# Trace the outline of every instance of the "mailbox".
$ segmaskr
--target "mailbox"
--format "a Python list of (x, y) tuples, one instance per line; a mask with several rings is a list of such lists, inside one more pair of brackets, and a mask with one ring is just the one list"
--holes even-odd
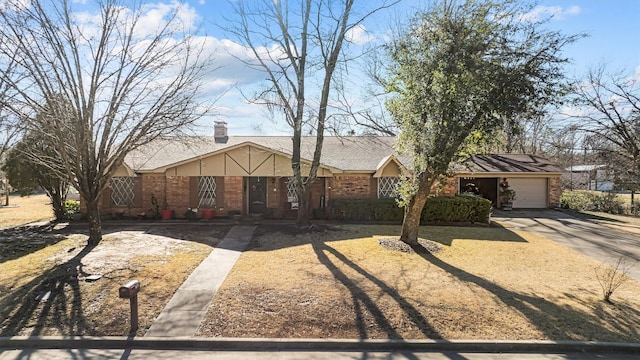
[(138, 292), (140, 291), (140, 282), (137, 280), (132, 280), (125, 284), (119, 288), (119, 297), (122, 298), (126, 298), (130, 299), (136, 297)]

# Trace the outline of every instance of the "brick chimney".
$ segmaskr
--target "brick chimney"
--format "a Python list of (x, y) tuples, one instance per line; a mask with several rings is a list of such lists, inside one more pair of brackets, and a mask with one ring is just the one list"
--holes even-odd
[(224, 121), (218, 120), (213, 123), (215, 123), (214, 128), (214, 137), (215, 143), (223, 143), (221, 144), (227, 143), (228, 139), (227, 127), (227, 123)]

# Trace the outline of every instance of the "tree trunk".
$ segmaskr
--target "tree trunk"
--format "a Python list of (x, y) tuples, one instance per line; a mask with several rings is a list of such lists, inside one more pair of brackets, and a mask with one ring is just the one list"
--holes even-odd
[(89, 224), (89, 233), (88, 246), (94, 246), (98, 245), (102, 238), (102, 233), (100, 213), (99, 211), (98, 200), (91, 202), (87, 202), (87, 217)]
[(422, 212), (427, 200), (434, 181), (430, 179), (431, 176), (423, 173), (420, 178), (417, 192), (405, 207), (404, 216), (400, 240), (410, 245), (417, 245), (420, 222)]
[(301, 194), (298, 195), (298, 205), (297, 224), (299, 228), (308, 227), (310, 224), (310, 201), (311, 191), (310, 187), (305, 187)]
[(66, 220), (66, 214), (65, 201), (61, 194), (55, 192), (51, 192), (50, 196), (55, 218), (55, 221), (62, 221)]
[(6, 176), (4, 177), (5, 185), (4, 183), (5, 195), (5, 206), (9, 206), (9, 182), (7, 177)]

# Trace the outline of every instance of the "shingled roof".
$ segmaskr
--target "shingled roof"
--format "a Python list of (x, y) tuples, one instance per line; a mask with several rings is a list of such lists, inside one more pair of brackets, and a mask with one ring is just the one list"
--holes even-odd
[(560, 174), (564, 172), (562, 168), (544, 158), (537, 155), (529, 154), (491, 154), (487, 155), (474, 155), (464, 162), (462, 166), (458, 168), (460, 172), (479, 173), (533, 173), (556, 174)]
[[(258, 146), (272, 150), (286, 156), (292, 156), (292, 142), (289, 136), (232, 136), (224, 143), (216, 142), (213, 136), (204, 136), (200, 137), (186, 137), (158, 140), (132, 152), (125, 159), (125, 164), (135, 171), (147, 172), (165, 168), (246, 145)], [(354, 136), (352, 137), (325, 137), (321, 159), (321, 165), (345, 171), (375, 172), (394, 152), (395, 137), (385, 136)], [(532, 173), (561, 174), (564, 170), (543, 157), (529, 154), (491, 154), (473, 156), (463, 163), (454, 167), (456, 172), (463, 173)], [(302, 137), (301, 157), (308, 161), (312, 160), (316, 137)], [(397, 157), (398, 161), (405, 165), (409, 163), (407, 158)]]
[[(226, 143), (216, 143), (213, 136), (204, 136), (202, 137), (193, 137), (158, 140), (132, 152), (125, 159), (125, 164), (135, 171), (151, 171), (224, 151), (233, 148), (245, 145), (255, 145), (274, 150), (284, 155), (291, 156), (292, 137), (282, 136), (231, 136)], [(394, 152), (395, 137), (383, 136), (358, 136), (354, 137), (325, 137), (321, 159), (321, 163), (326, 166), (342, 170), (355, 171), (376, 171), (380, 162)], [(315, 147), (316, 137), (302, 137), (301, 158), (311, 161)]]

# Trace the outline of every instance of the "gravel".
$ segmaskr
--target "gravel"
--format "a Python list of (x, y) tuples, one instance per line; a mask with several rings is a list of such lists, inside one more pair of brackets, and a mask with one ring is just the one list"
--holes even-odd
[[(389, 250), (394, 251), (400, 251), (408, 253), (416, 253), (415, 249), (408, 244), (402, 241), (400, 241), (399, 237), (385, 237), (378, 240), (379, 244)], [(418, 245), (428, 252), (433, 254), (438, 252), (442, 250), (440, 245), (432, 241), (427, 240), (422, 238), (418, 238)]]

